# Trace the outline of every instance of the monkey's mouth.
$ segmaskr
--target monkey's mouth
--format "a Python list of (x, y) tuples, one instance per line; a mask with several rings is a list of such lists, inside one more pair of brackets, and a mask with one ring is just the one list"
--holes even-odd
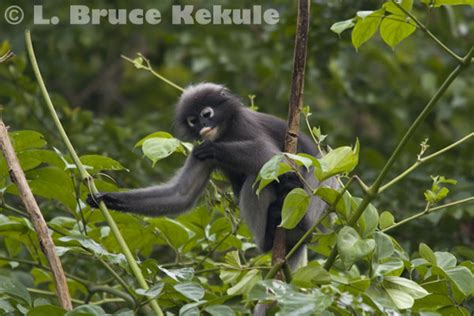
[(217, 137), (218, 131), (217, 127), (212, 127), (214, 128), (209, 127), (205, 127), (200, 130), (200, 136), (204, 139), (210, 140), (212, 141), (216, 139)]

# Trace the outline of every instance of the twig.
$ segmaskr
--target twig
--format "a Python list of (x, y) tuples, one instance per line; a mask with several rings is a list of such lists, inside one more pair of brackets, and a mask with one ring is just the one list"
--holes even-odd
[[(53, 292), (42, 290), (31, 288), (27, 288), (27, 291), (31, 293), (43, 295), (48, 296), (56, 297), (58, 295), (54, 292)], [(72, 302), (79, 305), (83, 305), (86, 303), (82, 300), (74, 299), (71, 299)]]
[(384, 191), (388, 188), (401, 180), (422, 164), (430, 160), (459, 145), (468, 140), (472, 137), (474, 137), (474, 132), (473, 132), (459, 140), (430, 155), (423, 157), (418, 158), (416, 162), (399, 175), (384, 185), (379, 189), (379, 193)]
[(86, 299), (86, 305), (90, 300), (95, 293), (102, 292), (108, 293), (120, 298), (121, 298), (129, 303), (135, 308), (136, 304), (136, 303), (133, 297), (126, 293), (111, 287), (105, 286), (95, 286), (88, 288), (90, 294), (89, 295), (88, 299)]
[(380, 231), (385, 232), (386, 232), (393, 229), (403, 225), (413, 220), (429, 214), (433, 212), (453, 206), (466, 203), (472, 202), (474, 201), (474, 197), (470, 197), (468, 198), (456, 201), (442, 205), (436, 207), (430, 208), (429, 207), (422, 211), (414, 215), (404, 219)]
[(403, 12), (414, 21), (417, 26), (424, 32), (438, 45), (445, 51), (459, 62), (463, 61), (462, 57), (461, 57), (454, 52), (437, 38), (424, 24), (415, 17), (412, 13), (407, 10), (396, 1), (391, 2), (395, 5)]
[[(38, 262), (22, 259), (3, 256), (0, 256), (0, 260), (11, 262), (17, 262), (21, 264), (24, 264), (41, 269), (49, 271), (51, 271), (51, 267), (45, 266)], [(87, 286), (91, 284), (91, 282), (87, 280), (81, 278), (67, 273), (65, 273), (66, 277), (68, 278), (76, 281), (87, 287)]]
[[(58, 131), (70, 154), (72, 159), (77, 167), (79, 173), (82, 180), (85, 181), (92, 194), (97, 194), (98, 192), (93, 179), (89, 174), (80, 160), (63, 127), (55, 110), (41, 74), (35, 55), (33, 48), (30, 31), (26, 30), (25, 34), (26, 44), (31, 63), (37, 80), (42, 92), (46, 104)], [(125, 256), (130, 268), (141, 288), (148, 289), (149, 287), (144, 277), (140, 268), (121, 233), (116, 223), (103, 202), (99, 203), (99, 209), (106, 220), (122, 251)], [(156, 315), (162, 316), (163, 314), (157, 300), (151, 300), (150, 304)]]
[(143, 69), (148, 71), (158, 78), (166, 83), (171, 86), (182, 92), (184, 91), (184, 89), (163, 76), (155, 71), (152, 67), (151, 64), (148, 59), (143, 56), (143, 55), (139, 53), (138, 56), (143, 59), (143, 60), (146, 64), (146, 66), (137, 62), (137, 61), (127, 57), (123, 55), (121, 57), (135, 65), (138, 69)]
[(59, 258), (55, 250), (55, 246), (48, 230), (47, 225), (29, 187), (24, 173), (19, 162), (9, 138), (7, 129), (2, 120), (0, 118), (0, 139), (1, 147), (7, 163), (11, 180), (15, 183), (18, 188), (20, 197), (29, 215), (31, 221), (36, 231), (41, 249), (46, 257), (51, 270), (56, 287), (56, 291), (60, 306), (67, 310), (72, 310), (72, 304), (68, 289), (67, 280)]
[[(349, 220), (348, 225), (353, 227), (365, 210), (368, 205), (377, 197), (382, 183), (393, 165), (397, 160), (405, 146), (413, 136), (418, 127), (421, 125), (451, 84), (460, 74), (464, 70), (470, 65), (471, 58), (474, 54), (474, 47), (472, 47), (460, 63), (450, 74), (445, 80), (437, 91), (429, 101), (404, 135), (384, 166), (373, 184), (369, 187), (357, 209)], [(335, 262), (338, 252), (336, 247), (334, 247), (324, 266), (325, 270), (329, 270)]]

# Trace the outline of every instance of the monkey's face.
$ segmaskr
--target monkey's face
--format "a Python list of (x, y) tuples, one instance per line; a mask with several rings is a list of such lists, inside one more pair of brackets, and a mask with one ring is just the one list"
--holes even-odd
[(186, 122), (194, 134), (199, 134), (202, 139), (206, 139), (211, 141), (215, 141), (219, 136), (220, 129), (218, 117), (217, 119), (216, 114), (218, 110), (214, 110), (213, 106), (207, 106), (200, 111), (198, 115), (191, 115), (186, 118)]
[(214, 141), (218, 140), (225, 132), (227, 127), (235, 112), (237, 107), (242, 106), (233, 95), (220, 85), (205, 83), (187, 88), (183, 93), (177, 106), (176, 117), (177, 126), (182, 135), (193, 140), (200, 139)]

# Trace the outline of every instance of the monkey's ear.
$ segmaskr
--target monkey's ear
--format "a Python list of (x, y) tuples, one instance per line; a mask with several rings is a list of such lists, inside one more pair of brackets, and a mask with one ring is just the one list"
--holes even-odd
[(220, 92), (220, 95), (224, 97), (231, 97), (232, 95), (232, 94), (229, 89), (228, 89), (224, 87), (223, 87)]

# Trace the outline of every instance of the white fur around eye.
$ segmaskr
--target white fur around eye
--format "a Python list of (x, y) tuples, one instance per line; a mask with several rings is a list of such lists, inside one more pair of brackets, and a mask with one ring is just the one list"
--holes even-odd
[(207, 107), (203, 109), (200, 114), (202, 116), (200, 117), (208, 118), (212, 118), (214, 115), (214, 111), (211, 107)]
[(197, 118), (193, 116), (191, 116), (187, 118), (187, 122), (190, 127), (194, 127), (195, 123), (196, 125), (197, 119)]

